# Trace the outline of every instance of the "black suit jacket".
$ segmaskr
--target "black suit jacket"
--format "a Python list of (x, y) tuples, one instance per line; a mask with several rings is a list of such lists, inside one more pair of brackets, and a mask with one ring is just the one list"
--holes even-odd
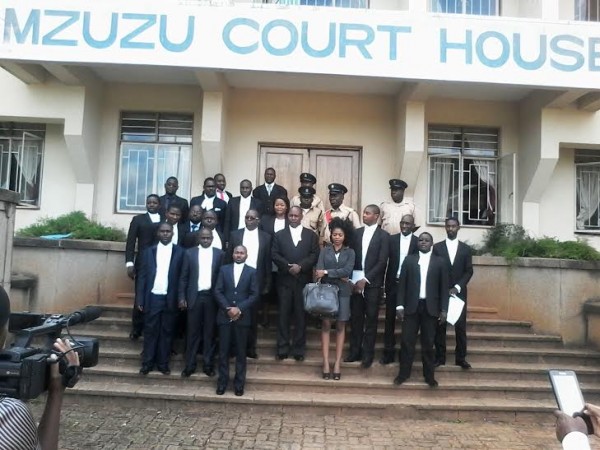
[(198, 223), (198, 229), (195, 233), (191, 231), (191, 222), (188, 220), (183, 223), (184, 234), (180, 244), (182, 246), (185, 248), (190, 248), (199, 245), (199, 243), (197, 239), (199, 235), (199, 230), (201, 226), (201, 223)]
[(472, 257), (472, 252), (471, 247), (464, 243), (459, 241), (455, 258), (453, 264), (450, 263), (450, 259), (445, 240), (434, 244), (433, 249), (433, 253), (443, 258), (447, 266), (448, 274), (448, 288), (452, 288), (456, 285), (460, 286), (461, 292), (457, 295), (463, 300), (467, 301), (467, 285), (473, 274)]
[[(272, 277), (271, 274), (272, 265), (271, 252), (271, 236), (264, 231), (258, 230), (259, 236), (258, 234), (259, 245), (257, 262), (256, 275), (258, 279), (259, 287), (260, 291), (266, 290), (270, 290)], [(227, 256), (227, 263), (233, 263), (233, 251), (236, 246), (243, 245), (243, 239), (246, 228), (231, 231)]]
[(189, 208), (187, 199), (175, 195), (169, 198), (166, 194), (159, 197), (160, 203), (159, 209), (159, 213), (164, 217), (168, 206), (175, 205), (181, 207), (181, 217), (180, 222), (182, 223), (188, 219)]
[[(310, 282), (312, 278), (312, 271), (318, 260), (319, 251), (318, 236), (311, 230), (303, 227), (301, 235), (301, 239), (296, 248), (293, 243), (289, 226), (284, 229), (277, 232), (274, 237), (272, 248), (272, 258), (278, 269), (278, 280), (283, 283), (289, 285), (295, 285), (297, 280), (306, 283)], [(289, 274), (289, 264), (297, 264), (301, 266), (301, 272), (296, 276)]]
[(365, 277), (369, 282), (368, 287), (383, 287), (385, 271), (388, 259), (389, 249), (389, 234), (378, 226), (369, 244), (365, 260), (365, 268), (362, 267), (362, 262), (363, 252), (362, 243), (365, 227), (362, 227), (354, 231), (354, 243), (353, 248), (356, 254), (354, 270), (363, 270), (365, 273)]
[[(136, 294), (135, 298), (137, 306), (147, 307), (150, 300), (150, 295), (155, 281), (157, 266), (156, 260), (157, 250), (157, 244), (145, 249), (141, 256), (141, 266), (137, 273)], [(167, 310), (177, 310), (177, 305), (178, 285), (184, 258), (185, 250), (177, 245), (173, 245), (168, 274), (168, 284), (166, 298)]]
[(178, 223), (177, 226), (178, 233), (177, 238), (177, 242), (173, 242), (179, 246), (183, 246), (183, 242), (185, 241), (185, 237), (188, 233), (189, 227), (188, 227), (183, 223)]
[[(261, 218), (259, 228), (263, 231), (267, 232), (269, 234), (273, 237), (275, 234), (274, 225), (276, 219), (274, 215), (264, 214)], [(285, 226), (287, 229), (289, 222), (286, 215), (285, 222)]]
[(136, 240), (137, 242), (137, 255), (141, 255), (145, 249), (157, 243), (157, 230), (159, 223), (153, 223), (147, 213), (137, 215), (132, 218), (128, 232), (126, 244), (125, 255), (126, 262), (134, 262), (137, 269), (141, 263), (135, 256)]
[(233, 264), (227, 264), (220, 268), (219, 273), (214, 292), (215, 299), (219, 307), (216, 320), (218, 324), (226, 324), (230, 322), (227, 312), (227, 308), (235, 306), (239, 308), (241, 312), (241, 316), (237, 322), (238, 325), (247, 326), (251, 326), (251, 317), (250, 310), (257, 301), (259, 294), (258, 282), (255, 269), (245, 265), (243, 269), (237, 287), (234, 283), (234, 275)]
[[(222, 234), (225, 233), (227, 225), (226, 222), (226, 217), (227, 203), (219, 198), (215, 196), (213, 203), (212, 211), (216, 213), (218, 221), (217, 228)], [(204, 194), (192, 198), (190, 202), (190, 207), (197, 205), (202, 205), (205, 198)]]
[[(390, 292), (395, 283), (399, 267), (400, 255), (400, 239), (401, 233), (396, 233), (398, 234), (391, 235), (389, 239), (389, 260), (386, 275), (386, 292)], [(408, 254), (418, 254), (418, 238), (413, 234), (411, 234), (411, 239), (408, 251)]]
[[(240, 208), (241, 196), (230, 198), (227, 208), (226, 217), (227, 228), (230, 233), (238, 229), (240, 216)], [(260, 218), (263, 213), (263, 203), (258, 199), (252, 197), (250, 201), (250, 209), (254, 209), (258, 211), (258, 217)], [(245, 210), (242, 214), (246, 214)]]
[[(195, 304), (198, 290), (198, 284), (199, 270), (206, 270), (209, 268), (200, 268), (198, 258), (199, 247), (194, 247), (185, 251), (185, 254), (178, 286), (179, 296), (179, 301), (183, 301), (187, 302), (188, 309), (193, 308)], [(211, 285), (214, 290), (219, 269), (223, 262), (223, 252), (218, 249), (212, 248), (213, 254), (211, 270)]]
[(253, 191), (253, 197), (260, 200), (263, 204), (265, 214), (274, 215), (273, 206), (273, 202), (276, 197), (288, 197), (287, 190), (282, 186), (275, 183), (270, 194), (272, 195), (268, 195), (267, 187), (263, 184), (256, 187)]
[[(447, 312), (449, 299), (448, 288), (448, 273), (446, 264), (442, 258), (432, 253), (427, 273), (426, 288), (426, 305), (429, 316), (438, 317), (442, 311)], [(397, 291), (397, 300), (395, 304), (405, 306), (405, 315), (416, 314), (418, 305), (421, 279), (419, 261), (419, 254), (414, 254), (406, 257), (403, 263)]]

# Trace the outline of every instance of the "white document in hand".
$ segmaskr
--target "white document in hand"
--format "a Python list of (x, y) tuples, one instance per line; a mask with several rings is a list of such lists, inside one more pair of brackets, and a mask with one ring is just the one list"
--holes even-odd
[(461, 299), (455, 295), (451, 295), (449, 299), (448, 313), (447, 316), (447, 322), (454, 326), (460, 317), (465, 306), (465, 302)]

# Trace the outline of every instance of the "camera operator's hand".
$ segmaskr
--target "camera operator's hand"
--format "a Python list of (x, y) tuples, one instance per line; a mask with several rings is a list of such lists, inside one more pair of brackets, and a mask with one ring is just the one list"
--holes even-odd
[(593, 426), (595, 436), (600, 437), (600, 407), (592, 404), (586, 403), (584, 412), (589, 415)]
[[(70, 342), (68, 339), (63, 340), (59, 337), (55, 342), (53, 346), (56, 351), (63, 353), (67, 363), (67, 367), (72, 366), (79, 367), (80, 363), (78, 353), (72, 349)], [(61, 391), (65, 389), (63, 382), (63, 375), (59, 372), (59, 363), (54, 363), (50, 365), (50, 374), (49, 391)]]

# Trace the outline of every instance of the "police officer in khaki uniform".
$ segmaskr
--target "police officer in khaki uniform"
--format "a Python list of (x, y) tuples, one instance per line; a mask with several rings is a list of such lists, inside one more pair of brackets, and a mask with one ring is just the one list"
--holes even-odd
[[(300, 188), (309, 187), (313, 189), (317, 181), (316, 177), (309, 173), (301, 173), (299, 178), (300, 182)], [(316, 195), (316, 189), (313, 196), (312, 205), (311, 203), (312, 208), (316, 208), (320, 209), (324, 214), (325, 208), (323, 201)], [(303, 208), (300, 203), (300, 199), (301, 195), (298, 194), (293, 197), (290, 202), (290, 207), (299, 206)]]
[(391, 195), (392, 201), (383, 202), (380, 206), (381, 215), (380, 220), (381, 228), (386, 231), (391, 235), (400, 233), (400, 223), (403, 216), (408, 215), (415, 217), (415, 204), (410, 200), (404, 199), (404, 194), (405, 190), (408, 186), (407, 183), (399, 179), (390, 179), (389, 183), (391, 191)]
[(354, 229), (360, 228), (361, 224), (360, 219), (355, 210), (343, 204), (344, 196), (348, 191), (344, 185), (337, 183), (332, 183), (328, 185), (329, 195), (329, 200), (331, 208), (326, 211), (324, 215), (324, 223), (322, 235), (322, 239), (323, 243), (330, 243), (330, 234), (328, 226), (332, 219), (337, 217), (351, 222)]
[(315, 206), (314, 203), (315, 189), (311, 187), (300, 187), (298, 190), (300, 201), (299, 205), (303, 212), (303, 218), (301, 224), (306, 228), (308, 228), (315, 232), (320, 239), (324, 224), (324, 213), (320, 208)]

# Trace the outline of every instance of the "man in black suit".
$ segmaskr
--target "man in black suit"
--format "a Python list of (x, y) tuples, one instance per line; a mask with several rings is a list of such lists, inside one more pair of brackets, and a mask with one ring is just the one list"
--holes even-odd
[(255, 188), (253, 192), (253, 197), (259, 200), (263, 203), (264, 213), (270, 215), (274, 215), (273, 206), (273, 202), (276, 197), (283, 197), (287, 198), (288, 196), (287, 190), (282, 186), (275, 183), (276, 175), (275, 169), (271, 168), (266, 168), (264, 175), (264, 179), (265, 183)]
[(216, 196), (227, 203), (230, 201), (233, 196), (230, 191), (226, 191), (226, 179), (223, 173), (219, 173), (213, 176), (216, 184)]
[(181, 245), (185, 248), (195, 247), (199, 245), (199, 232), (202, 225), (202, 221), (203, 211), (199, 205), (194, 205), (189, 209), (188, 220), (184, 224), (184, 231), (185, 231)]
[(397, 291), (397, 316), (403, 323), (402, 328), (399, 375), (394, 379), (394, 384), (400, 385), (410, 378), (414, 358), (416, 341), (420, 329), (421, 337), (421, 348), (424, 380), (431, 387), (437, 387), (438, 383), (434, 376), (435, 367), (434, 362), (434, 341), (437, 323), (445, 323), (448, 309), (448, 276), (447, 267), (442, 257), (432, 254), (433, 238), (428, 232), (422, 232), (418, 239), (419, 254), (409, 255), (405, 258), (402, 266)]
[(216, 196), (216, 184), (214, 178), (210, 177), (204, 180), (203, 189), (203, 194), (192, 198), (190, 202), (190, 207), (197, 204), (205, 211), (214, 211), (218, 219), (217, 229), (223, 234), (227, 235), (226, 224), (226, 215), (227, 203)]
[(402, 264), (407, 255), (417, 253), (418, 249), (417, 244), (419, 239), (413, 234), (414, 224), (414, 219), (412, 215), (405, 215), (401, 218), (400, 225), (400, 233), (390, 236), (389, 260), (385, 278), (386, 294), (386, 312), (385, 317), (384, 350), (383, 355), (380, 361), (381, 364), (389, 364), (394, 362), (396, 341), (395, 336), (397, 283), (398, 285)]
[(311, 281), (313, 269), (318, 259), (319, 249), (318, 239), (315, 232), (301, 226), (302, 216), (302, 210), (298, 207), (291, 207), (288, 213), (289, 226), (277, 232), (274, 237), (272, 249), (272, 259), (278, 269), (277, 288), (279, 303), (279, 314), (277, 344), (277, 359), (282, 360), (288, 358), (290, 351), (290, 323), (293, 319), (295, 329), (291, 347), (291, 351), (296, 361), (303, 361), (306, 347), (306, 328), (305, 315), (302, 291), (305, 285)]
[[(445, 225), (447, 236), (446, 240), (435, 244), (433, 248), (433, 253), (443, 258), (448, 268), (449, 276), (449, 294), (457, 296), (466, 303), (460, 317), (454, 326), (456, 335), (455, 364), (464, 369), (470, 369), (471, 365), (466, 361), (467, 347), (466, 325), (467, 303), (467, 285), (473, 274), (471, 247), (456, 238), (461, 225), (457, 218), (446, 218)], [(446, 358), (446, 323), (440, 324), (437, 329), (435, 340), (436, 356), (436, 366), (444, 365)]]
[[(154, 244), (157, 239), (156, 231), (161, 218), (158, 212), (160, 205), (159, 197), (155, 194), (149, 194), (146, 199), (146, 213), (134, 216), (131, 221), (128, 232), (125, 250), (125, 254), (127, 274), (130, 278), (135, 280), (136, 286), (135, 290), (137, 293), (137, 280), (136, 273), (139, 271), (141, 263), (141, 256), (144, 250)], [(129, 336), (131, 340), (136, 340), (141, 336), (143, 329), (143, 315), (135, 305), (138, 301), (134, 301), (132, 312), (132, 329)], [(135, 252), (136, 246), (137, 241), (137, 257)]]
[(181, 218), (182, 214), (180, 206), (172, 204), (167, 210), (165, 217), (165, 221), (169, 223), (173, 226), (173, 243), (177, 245), (182, 245), (186, 232), (186, 228), (185, 224), (181, 222)]
[[(258, 229), (260, 218), (259, 212), (253, 209), (249, 209), (245, 214), (245, 228), (237, 230), (231, 232), (229, 244), (228, 259), (229, 262), (233, 261), (233, 249), (242, 244), (247, 250), (248, 257), (245, 264), (256, 270), (256, 276), (258, 280), (259, 294), (262, 295), (270, 291), (272, 276), (271, 241), (271, 236), (267, 233)], [(260, 305), (258, 302), (252, 308), (250, 313), (251, 317), (251, 325), (249, 332), (247, 346), (247, 356), (254, 359), (258, 358), (256, 350), (258, 321), (257, 314)]]
[(177, 314), (177, 300), (178, 284), (184, 256), (184, 249), (172, 243), (173, 229), (172, 223), (163, 222), (158, 225), (158, 235), (159, 243), (144, 250), (136, 288), (136, 305), (139, 311), (144, 314), (144, 346), (142, 366), (139, 374), (146, 375), (156, 367), (165, 375), (170, 374), (169, 362), (175, 322)]
[(177, 196), (176, 193), (179, 187), (177, 177), (171, 176), (166, 181), (164, 185), (165, 191), (165, 195), (160, 197), (160, 205), (159, 212), (163, 218), (171, 205), (180, 206), (182, 221), (187, 218), (189, 208), (187, 199)]
[(372, 366), (377, 330), (377, 322), (379, 306), (379, 302), (384, 284), (384, 278), (389, 252), (389, 235), (377, 225), (380, 213), (379, 207), (375, 205), (368, 205), (363, 212), (363, 222), (365, 226), (355, 230), (353, 248), (356, 254), (353, 278), (355, 282), (351, 299), (351, 319), (350, 352), (345, 361), (350, 362), (362, 360), (362, 368), (368, 368)]
[[(240, 182), (240, 196), (234, 197), (229, 201), (227, 209), (227, 229), (231, 232), (244, 228), (245, 224), (245, 216), (247, 211), (251, 209), (258, 211), (260, 217), (263, 213), (263, 203), (252, 196), (252, 183), (246, 179)], [(228, 235), (225, 239), (229, 239)]]
[(236, 352), (234, 384), (234, 392), (236, 396), (243, 396), (246, 374), (246, 343), (248, 331), (250, 324), (250, 312), (258, 298), (258, 282), (255, 269), (245, 264), (247, 256), (246, 248), (242, 245), (237, 245), (233, 251), (233, 263), (221, 267), (215, 287), (215, 298), (218, 305), (217, 322), (219, 333), (220, 348), (219, 353), (219, 373), (216, 391), (217, 395), (223, 395), (229, 381), (229, 351), (232, 341)]
[(211, 247), (213, 236), (210, 230), (203, 228), (199, 234), (199, 246), (187, 250), (184, 258), (179, 285), (179, 300), (178, 305), (180, 309), (187, 309), (185, 367), (181, 374), (182, 377), (188, 377), (195, 372), (197, 363), (196, 358), (201, 340), (203, 340), (203, 372), (208, 376), (215, 376), (213, 359), (215, 350), (215, 326), (216, 306), (213, 294), (217, 276), (223, 260), (223, 252), (218, 249)]
[(214, 211), (210, 210), (208, 211), (204, 211), (202, 217), (202, 228), (206, 228), (212, 231), (213, 239), (212, 246), (219, 249), (224, 250), (226, 249), (226, 242), (223, 234), (219, 231), (218, 226), (218, 219), (217, 215)]

